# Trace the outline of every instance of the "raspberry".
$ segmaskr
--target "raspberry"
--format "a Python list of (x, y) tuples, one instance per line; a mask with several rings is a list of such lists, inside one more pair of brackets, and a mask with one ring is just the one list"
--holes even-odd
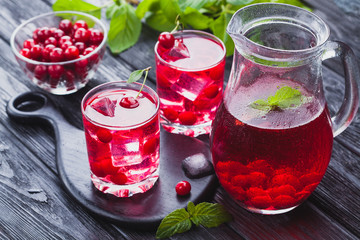
[(243, 189), (247, 189), (249, 186), (249, 180), (248, 175), (238, 175), (231, 178), (231, 184), (233, 184), (235, 186), (239, 186), (243, 188)]
[(181, 113), (180, 112), (179, 117), (180, 123), (184, 125), (191, 125), (195, 124), (197, 119), (195, 114), (194, 113), (189, 111), (186, 111)]
[(262, 196), (257, 196), (251, 199), (247, 204), (254, 206), (255, 208), (264, 209), (269, 208), (272, 204), (272, 200), (270, 196), (266, 195)]
[(297, 202), (293, 197), (286, 195), (281, 195), (273, 199), (273, 206), (279, 209), (282, 209), (296, 206)]
[(248, 175), (248, 177), (249, 185), (254, 187), (255, 186), (263, 186), (265, 182), (267, 179), (266, 175), (264, 173), (258, 172), (253, 172)]
[(251, 199), (257, 196), (268, 196), (268, 194), (264, 189), (257, 187), (250, 187), (246, 192), (248, 198)]
[(273, 169), (272, 167), (267, 161), (263, 160), (255, 160), (247, 165), (248, 168), (253, 171), (260, 172), (261, 172), (269, 176), (270, 175), (273, 173)]
[(287, 185), (288, 184), (293, 186), (297, 190), (301, 188), (301, 185), (298, 179), (293, 175), (286, 173), (285, 174), (275, 175), (272, 179), (272, 185), (275, 186)]
[(177, 194), (181, 196), (184, 196), (189, 194), (191, 190), (191, 184), (187, 181), (182, 181), (178, 183), (177, 184), (175, 188)]
[(299, 178), (299, 180), (303, 185), (304, 187), (311, 184), (315, 183), (317, 184), (321, 181), (322, 177), (322, 175), (314, 172), (310, 173), (304, 175)]
[(173, 47), (175, 42), (175, 38), (174, 37), (171, 33), (167, 32), (163, 32), (159, 35), (158, 40), (160, 45), (164, 48), (169, 49)]
[(96, 134), (99, 140), (100, 141), (104, 143), (109, 143), (112, 139), (112, 135), (110, 131), (106, 129), (102, 128), (98, 130)]
[(282, 195), (295, 196), (296, 192), (296, 190), (293, 186), (289, 185), (285, 185), (281, 186), (268, 189), (268, 191), (269, 195), (273, 198), (277, 198), (275, 197)]
[(312, 192), (315, 190), (318, 185), (318, 183), (315, 183), (308, 185), (305, 187), (304, 187), (303, 191), (307, 191)]

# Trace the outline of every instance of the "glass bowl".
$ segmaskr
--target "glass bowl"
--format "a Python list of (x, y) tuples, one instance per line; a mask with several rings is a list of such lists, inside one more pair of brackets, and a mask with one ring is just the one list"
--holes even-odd
[[(73, 93), (85, 86), (95, 73), (103, 57), (106, 47), (107, 32), (104, 24), (98, 19), (90, 15), (84, 13), (72, 11), (60, 11), (43, 14), (32, 18), (26, 21), (17, 27), (13, 33), (10, 40), (12, 50), (21, 68), (35, 85), (53, 94), (62, 95)], [(90, 32), (91, 38), (89, 37), (85, 44), (85, 48), (92, 47), (83, 53), (84, 47), (77, 47), (80, 49), (80, 55), (74, 59), (67, 57), (65, 58), (66, 45), (62, 44), (60, 47), (60, 42), (64, 43), (64, 41), (60, 41), (61, 34), (54, 34), (54, 28), (59, 28), (59, 24), (62, 19), (67, 19), (74, 23), (79, 20), (84, 20), (87, 24)], [(40, 38), (36, 36), (33, 44), (37, 44), (44, 49), (49, 43), (53, 43), (55, 47), (63, 49), (62, 57), (65, 60), (59, 61), (55, 58), (49, 59), (48, 55), (44, 58), (45, 51), (41, 50), (42, 55), (36, 59), (34, 52), (39, 49), (31, 50), (33, 46), (28, 50), (24, 49), (24, 41), (34, 37), (34, 30), (44, 28), (42, 35), (45, 31), (45, 37)], [(64, 35), (70, 35), (70, 42), (74, 44), (82, 38), (75, 38), (73, 29)], [(92, 32), (97, 32), (99, 35), (99, 30), (103, 36), (102, 40), (96, 37)], [(50, 36), (54, 37), (57, 40), (53, 42), (45, 40)], [(47, 54), (53, 50), (49, 49)]]

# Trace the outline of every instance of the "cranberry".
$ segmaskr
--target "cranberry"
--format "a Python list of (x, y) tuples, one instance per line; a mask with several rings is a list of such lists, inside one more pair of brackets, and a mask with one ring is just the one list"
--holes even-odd
[(67, 19), (64, 19), (60, 21), (59, 25), (59, 29), (60, 29), (65, 33), (69, 33), (67, 34), (71, 33), (72, 29), (72, 25), (71, 21)]
[(103, 40), (104, 36), (102, 32), (101, 31), (97, 29), (91, 29), (93, 28), (89, 29), (90, 35), (89, 40), (91, 44), (99, 45)]
[(27, 58), (31, 58), (30, 54), (30, 50), (27, 48), (23, 48), (22, 51), (21, 49), (19, 53), (23, 56)]
[[(85, 49), (83, 53), (83, 55), (86, 55), (92, 52), (92, 50), (93, 52), (95, 48), (91, 47), (89, 47)], [(96, 53), (92, 55), (89, 59), (92, 61), (96, 62), (98, 58), (98, 54)]]
[(84, 43), (88, 42), (88, 41), (90, 37), (90, 33), (87, 29), (83, 28), (79, 28), (75, 31), (74, 36), (75, 42), (84, 42)]
[(74, 46), (69, 46), (65, 51), (65, 57), (67, 60), (71, 60), (75, 59), (79, 57), (79, 52), (78, 48), (77, 48)]
[(184, 196), (189, 194), (191, 190), (191, 184), (187, 181), (182, 181), (178, 183), (177, 184), (175, 188), (177, 194), (181, 196)]
[(159, 144), (159, 138), (151, 138), (153, 139), (149, 139), (143, 146), (143, 154), (148, 155), (153, 154), (156, 150)]
[(46, 61), (50, 61), (50, 52), (56, 47), (52, 44), (47, 44), (49, 45), (46, 45), (42, 52), (42, 59)]
[(133, 97), (129, 96), (131, 97), (126, 97), (122, 98), (120, 102), (120, 106), (124, 107), (122, 108), (126, 108), (130, 109), (135, 108), (139, 106), (139, 104), (138, 100)]
[(56, 29), (55, 31), (54, 29), (53, 36), (54, 38), (58, 40), (62, 37), (65, 36), (64, 30), (63, 32), (61, 29)]
[(29, 39), (25, 40), (23, 44), (23, 48), (31, 49), (35, 44), (35, 41), (32, 39)]
[(100, 129), (96, 132), (96, 134), (99, 140), (100, 141), (104, 143), (109, 143), (112, 139), (112, 135), (110, 131), (106, 129), (102, 128)]
[(175, 121), (178, 117), (178, 112), (175, 110), (171, 108), (166, 108), (168, 109), (164, 109), (163, 112), (165, 117), (170, 121)]
[(65, 85), (68, 91), (69, 90), (75, 89), (75, 85), (74, 83), (75, 77), (75, 73), (71, 70), (67, 69), (64, 71), (64, 75), (66, 80)]
[(73, 43), (71, 41), (67, 41), (65, 42), (60, 46), (63, 51), (65, 51), (68, 47), (73, 46)]
[(82, 54), (84, 51), (86, 47), (86, 45), (82, 42), (76, 42), (74, 45), (78, 48), (79, 52), (79, 54)]
[(160, 45), (165, 48), (168, 49), (172, 48), (174, 46), (175, 40), (174, 36), (171, 33), (167, 32), (163, 32), (159, 35), (158, 40)]
[(61, 45), (63, 44), (67, 41), (73, 42), (72, 41), (72, 40), (70, 36), (65, 35), (65, 36), (60, 37), (60, 39), (58, 41), (59, 46), (63, 46)]
[[(88, 66), (88, 61), (85, 57), (85, 59), (79, 60), (76, 62), (75, 63), (75, 67), (78, 68), (86, 68), (87, 64)], [(79, 58), (83, 57), (83, 55), (79, 55)]]
[(34, 30), (33, 33), (32, 37), (36, 43), (40, 42), (40, 40), (38, 36), (38, 31), (39, 33), (40, 28), (38, 28)]
[(52, 50), (49, 55), (50, 61), (53, 62), (61, 62), (64, 58), (63, 50), (61, 48), (57, 47), (53, 49)]
[(60, 78), (64, 71), (64, 67), (61, 65), (50, 65), (48, 68), (49, 75), (53, 78), (55, 79), (59, 79)]
[(40, 42), (43, 42), (50, 37), (51, 37), (52, 34), (49, 28), (47, 27), (43, 27), (39, 29), (37, 33), (37, 36)]
[(127, 176), (123, 173), (119, 172), (121, 173), (118, 173), (115, 175), (110, 176), (110, 180), (114, 183), (120, 185), (122, 185), (126, 183), (127, 181)]
[(204, 89), (204, 93), (207, 98), (211, 99), (216, 97), (219, 91), (219, 87), (217, 85), (213, 84), (214, 85), (211, 85)]
[(34, 45), (30, 50), (30, 55), (31, 59), (38, 60), (40, 60), (42, 56), (42, 52), (43, 48), (38, 44)]
[(79, 20), (75, 22), (73, 28), (75, 31), (80, 28), (88, 29), (88, 25), (87, 24), (84, 20)]
[(34, 74), (37, 79), (42, 80), (47, 76), (47, 67), (44, 65), (37, 65), (34, 69)]
[(51, 44), (55, 46), (57, 46), (57, 42), (56, 38), (52, 37), (47, 38), (44, 42), (45, 46)]
[(195, 124), (196, 120), (197, 120), (196, 116), (193, 112), (187, 111), (183, 112), (179, 114), (179, 119), (181, 123), (181, 124), (186, 125), (191, 125)]

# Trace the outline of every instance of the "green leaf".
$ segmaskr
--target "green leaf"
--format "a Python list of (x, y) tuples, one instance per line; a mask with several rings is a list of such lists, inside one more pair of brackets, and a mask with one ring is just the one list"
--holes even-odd
[(146, 18), (145, 20), (148, 25), (152, 28), (158, 31), (162, 32), (166, 31), (169, 32), (173, 29), (174, 29), (176, 25), (174, 22), (170, 22), (164, 13), (161, 10), (154, 13), (149, 14)]
[(191, 227), (190, 215), (189, 214), (185, 209), (178, 209), (166, 216), (161, 222), (156, 233), (156, 238), (166, 238), (171, 236), (177, 233), (181, 233), (189, 230)]
[(127, 83), (132, 83), (137, 81), (142, 77), (143, 73), (146, 70), (135, 70), (137, 71), (133, 71), (130, 75), (128, 81), (127, 79)]
[(271, 110), (271, 107), (268, 102), (262, 99), (258, 99), (260, 100), (257, 100), (250, 104), (250, 105), (252, 108), (268, 112), (269, 111)]
[(227, 3), (234, 5), (247, 5), (252, 3), (253, 2), (255, 1), (253, 0), (227, 0)]
[(135, 12), (136, 12), (137, 17), (140, 19), (144, 18), (147, 12), (157, 12), (160, 7), (160, 0), (144, 0), (140, 2), (140, 3), (137, 7)]
[(227, 212), (223, 206), (217, 203), (213, 204), (213, 203), (204, 202), (195, 206), (195, 210), (193, 214), (192, 214), (190, 218), (193, 223), (198, 226), (200, 224), (204, 226), (205, 227), (211, 228), (212, 227), (216, 227), (225, 222), (227, 222), (231, 220), (232, 219), (231, 215)]
[(68, 11), (66, 10), (84, 12), (94, 16), (100, 19), (101, 17), (101, 7), (98, 7), (89, 3), (85, 2), (81, 0), (57, 0), (53, 5), (52, 7), (53, 11)]
[(160, 7), (164, 15), (167, 17), (168, 21), (175, 23), (175, 20), (177, 16), (181, 13), (181, 9), (180, 8), (177, 0), (169, 0), (163, 1), (165, 0), (161, 1), (160, 2)]
[(187, 206), (187, 210), (191, 217), (195, 212), (195, 206), (193, 202), (189, 201)]
[(211, 24), (213, 21), (213, 19), (207, 16), (202, 14), (196, 9), (189, 7), (187, 7), (183, 13), (182, 18), (182, 22), (186, 24), (191, 25), (194, 29), (198, 29), (202, 30), (204, 29), (208, 29)]
[(112, 53), (119, 53), (132, 46), (137, 42), (141, 32), (141, 22), (139, 18), (135, 14), (135, 10), (130, 4), (126, 3), (116, 7), (118, 8), (113, 12), (113, 16), (110, 22), (110, 28), (108, 34), (108, 44), (110, 49)]
[(226, 29), (228, 24), (230, 20), (232, 15), (228, 13), (224, 12), (222, 12), (220, 16), (214, 21), (212, 23), (210, 26), (210, 28), (215, 36), (216, 36), (221, 39), (224, 43), (227, 51), (226, 56), (230, 56), (233, 54), (235, 46), (233, 41), (230, 36), (226, 33)]
[(195, 0), (197, 1), (191, 0), (179, 0), (178, 3), (181, 10), (183, 11), (188, 7), (190, 7), (199, 10), (209, 2), (209, 0)]
[(114, 15), (115, 14), (117, 9), (118, 9), (118, 4), (117, 6), (114, 2), (113, 4), (109, 6), (106, 10), (106, 17), (107, 19), (111, 19)]
[(289, 108), (292, 107), (296, 107), (302, 104), (302, 95), (300, 91), (296, 89), (292, 88), (288, 86), (284, 86), (278, 90), (277, 91), (274, 96), (269, 96), (268, 98), (268, 102), (270, 106), (277, 106), (283, 109)]

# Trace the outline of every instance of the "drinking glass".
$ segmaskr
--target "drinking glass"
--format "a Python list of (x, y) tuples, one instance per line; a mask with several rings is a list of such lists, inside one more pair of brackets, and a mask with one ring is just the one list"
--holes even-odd
[(155, 91), (145, 85), (140, 94), (138, 93), (142, 85), (137, 83), (128, 84), (124, 81), (117, 81), (99, 85), (88, 92), (84, 97), (81, 104), (84, 128), (87, 146), (91, 175), (91, 179), (96, 188), (105, 193), (109, 193), (119, 197), (129, 197), (137, 193), (142, 193), (147, 191), (153, 187), (159, 176), (159, 143), (160, 135), (159, 112), (159, 98)]

